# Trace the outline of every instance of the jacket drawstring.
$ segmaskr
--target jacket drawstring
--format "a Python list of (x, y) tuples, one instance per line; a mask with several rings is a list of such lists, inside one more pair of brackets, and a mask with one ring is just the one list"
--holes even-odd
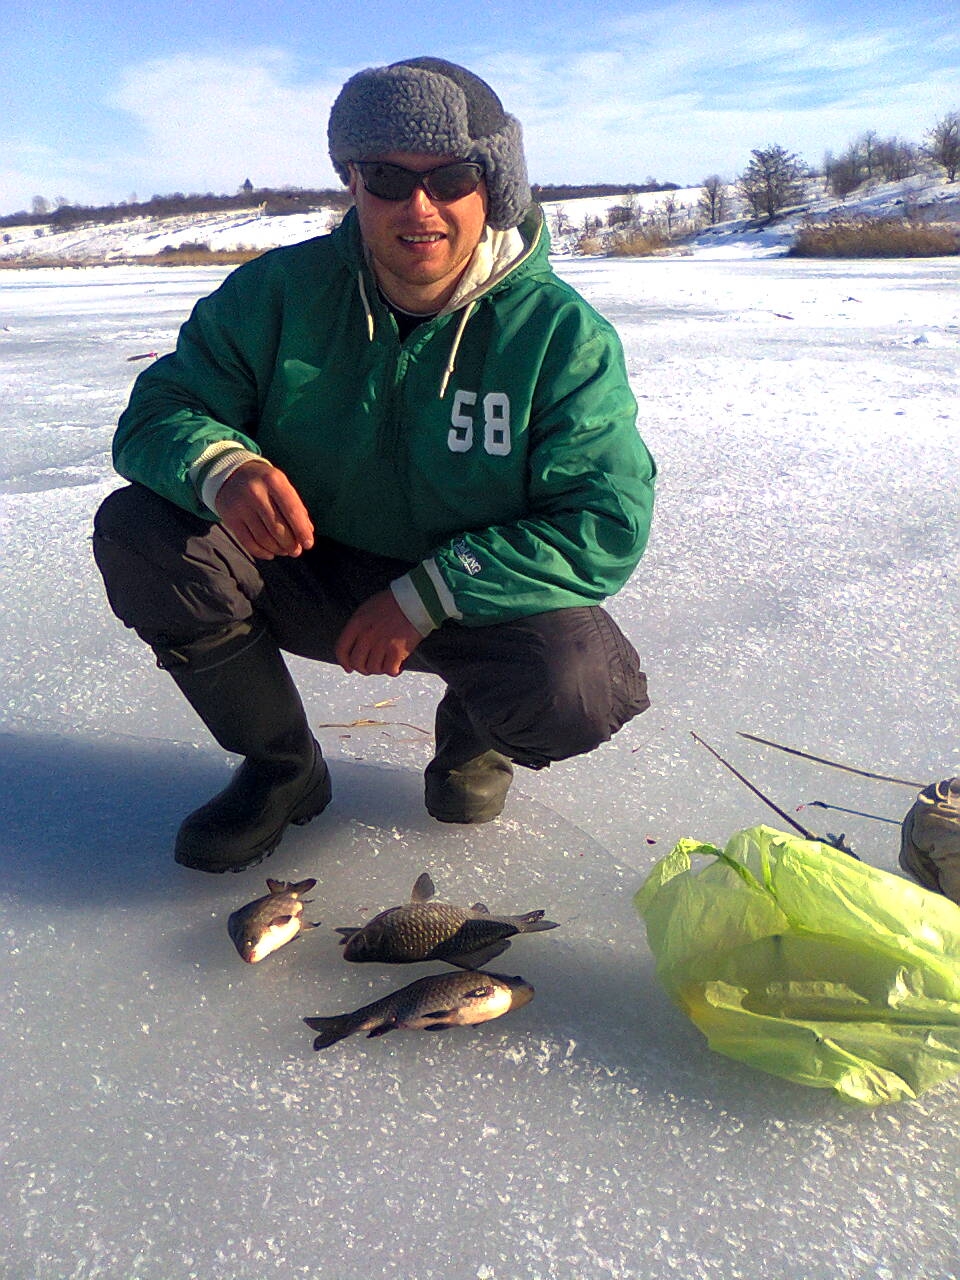
[(472, 300), (464, 309), (451, 348), (440, 386), (438, 398), (443, 399), (450, 379), (454, 371), (456, 359), (465, 329), (476, 303)]
[[(456, 359), (468, 321), (476, 305), (476, 300), (469, 302), (463, 309), (440, 384), (438, 398), (443, 399), (451, 377), (455, 369)], [(358, 275), (358, 285), (367, 320), (368, 340), (373, 343), (375, 334), (374, 315), (369, 302), (362, 271)]]
[(365, 311), (367, 321), (368, 339), (370, 342), (374, 342), (375, 329), (373, 312), (369, 302), (362, 271), (358, 273), (358, 281), (359, 291)]

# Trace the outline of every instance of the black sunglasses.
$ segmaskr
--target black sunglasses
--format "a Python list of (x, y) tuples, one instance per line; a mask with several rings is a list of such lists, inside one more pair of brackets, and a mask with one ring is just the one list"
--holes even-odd
[(377, 198), (389, 201), (404, 201), (409, 199), (418, 187), (422, 187), (431, 200), (442, 203), (459, 200), (474, 192), (484, 178), (484, 168), (480, 163), (460, 161), (445, 164), (423, 171), (412, 170), (396, 164), (374, 161), (354, 161), (354, 167), (359, 172), (366, 191)]

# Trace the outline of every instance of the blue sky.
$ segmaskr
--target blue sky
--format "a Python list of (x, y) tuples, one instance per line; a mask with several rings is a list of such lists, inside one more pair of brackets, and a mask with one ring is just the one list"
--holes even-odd
[(6, 0), (0, 45), (0, 214), (30, 207), (34, 195), (86, 203), (118, 201), (176, 191), (233, 191), (247, 176), (257, 185), (337, 185), (324, 145), (328, 109), (342, 81), (359, 68), (426, 52), (460, 62), (487, 78), (524, 127), (531, 179), (540, 182), (641, 181), (649, 175), (691, 185), (714, 171), (731, 178), (746, 166), (751, 148), (777, 142), (814, 164), (867, 129), (916, 141), (948, 110), (960, 109), (960, 36), (956, 0), (627, 0), (450, 0), (430, 6), (380, 0), (295, 3), (287, 0), (60, 0), (51, 4)]

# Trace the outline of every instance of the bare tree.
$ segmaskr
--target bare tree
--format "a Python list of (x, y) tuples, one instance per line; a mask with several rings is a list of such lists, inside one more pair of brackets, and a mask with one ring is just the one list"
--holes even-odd
[(43, 216), (50, 212), (50, 203), (43, 195), (37, 195), (32, 198), (32, 213), (37, 216)]
[(834, 158), (830, 152), (825, 156), (824, 167), (827, 189), (831, 194), (843, 198), (863, 183), (880, 177), (885, 181), (900, 181), (918, 172), (919, 162), (917, 148), (910, 143), (895, 137), (880, 139), (875, 131), (867, 131), (851, 143), (839, 158)]
[(682, 215), (682, 207), (678, 202), (674, 194), (671, 192), (663, 202), (662, 207), (662, 213), (666, 228), (666, 232), (668, 237), (672, 236), (676, 222)]
[(718, 174), (712, 174), (705, 177), (702, 184), (703, 192), (698, 203), (698, 208), (712, 226), (725, 220), (728, 214), (729, 198), (729, 190), (723, 179)]
[(839, 157), (835, 159), (829, 151), (824, 158), (824, 172), (827, 190), (833, 195), (842, 199), (856, 189), (863, 181), (858, 158), (852, 146)]
[(878, 155), (879, 141), (876, 131), (870, 130), (863, 133), (853, 145), (867, 181), (873, 178), (879, 167), (879, 159)]
[(914, 175), (919, 171), (919, 158), (917, 148), (911, 143), (893, 136), (877, 144), (877, 163), (882, 176), (887, 182), (901, 181)]
[(943, 117), (926, 135), (925, 150), (927, 155), (936, 163), (945, 169), (948, 182), (954, 182), (960, 169), (960, 111), (952, 111)]
[(614, 227), (628, 225), (634, 220), (635, 214), (635, 209), (628, 204), (620, 204), (609, 207), (607, 211), (607, 225), (612, 228)]
[(563, 206), (558, 206), (554, 213), (554, 234), (559, 237), (563, 236), (573, 229), (569, 216)]
[(755, 215), (771, 218), (782, 209), (798, 201), (803, 196), (802, 180), (804, 169), (798, 157), (777, 144), (761, 149), (755, 149), (751, 152), (752, 160), (737, 182), (738, 189)]

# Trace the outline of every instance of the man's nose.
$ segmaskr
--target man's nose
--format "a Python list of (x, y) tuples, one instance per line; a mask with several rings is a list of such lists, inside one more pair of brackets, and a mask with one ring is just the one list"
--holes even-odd
[(407, 202), (408, 209), (419, 216), (426, 216), (436, 210), (436, 205), (421, 184), (414, 189)]

